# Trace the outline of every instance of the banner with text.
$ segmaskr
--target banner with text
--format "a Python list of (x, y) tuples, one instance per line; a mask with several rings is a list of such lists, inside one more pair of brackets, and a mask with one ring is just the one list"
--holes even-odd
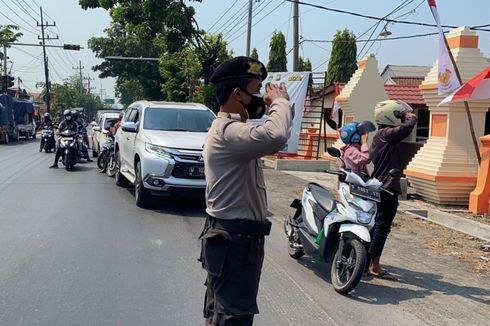
[[(303, 115), (303, 110), (305, 105), (305, 101), (308, 85), (310, 72), (275, 72), (273, 73), (269, 73), (266, 79), (263, 83), (264, 87), (261, 91), (263, 95), (265, 90), (265, 86), (268, 82), (276, 84), (285, 83), (291, 102), (294, 103), (294, 119), (290, 137), (285, 148), (280, 152), (289, 153), (298, 153), (298, 145), (301, 128), (301, 123)], [(252, 121), (258, 123), (265, 121), (267, 117), (266, 115), (262, 119)]]

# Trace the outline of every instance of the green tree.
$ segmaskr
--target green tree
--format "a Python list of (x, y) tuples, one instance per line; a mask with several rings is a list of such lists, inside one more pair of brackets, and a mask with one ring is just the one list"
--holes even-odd
[(163, 56), (160, 61), (160, 73), (163, 79), (162, 88), (165, 99), (175, 101), (190, 101), (201, 102), (213, 107), (214, 96), (209, 96), (210, 90), (209, 79), (217, 66), (232, 56), (231, 52), (227, 50), (227, 43), (222, 39), (222, 35), (204, 35), (202, 39), (206, 42), (206, 46), (196, 47), (191, 44), (177, 54)]
[[(108, 10), (112, 20), (110, 27), (105, 30), (107, 36), (91, 38), (88, 43), (90, 49), (95, 53), (96, 57), (103, 58), (107, 56), (162, 57), (178, 53), (184, 49), (190, 43), (201, 47), (203, 40), (193, 18), (195, 13), (194, 8), (187, 5), (184, 1), (166, 0), (79, 0), (80, 6), (85, 9), (94, 8), (102, 8)], [(136, 82), (140, 85), (145, 98), (158, 100), (164, 99), (161, 85), (165, 83), (158, 68), (158, 61), (149, 61), (107, 60), (93, 67), (93, 71), (100, 71), (99, 78), (114, 77), (122, 80), (118, 83), (119, 88), (123, 88), (127, 81)]]
[(122, 105), (127, 106), (136, 101), (141, 100), (145, 98), (143, 87), (140, 82), (136, 79), (128, 79), (118, 78), (116, 82), (115, 89), (115, 94), (117, 98), (118, 96), (119, 101)]
[(257, 60), (259, 59), (258, 52), (256, 48), (253, 48), (251, 53), (250, 57)]
[(279, 31), (279, 32), (274, 31), (274, 32), (271, 38), (270, 44), (269, 61), (267, 67), (268, 71), (273, 72), (283, 72), (287, 71), (286, 43), (285, 37), (283, 33)]
[(302, 57), (299, 57), (298, 64), (298, 71), (306, 71), (311, 72), (312, 70), (312, 65), (309, 59), (304, 60)]
[(4, 55), (3, 50), (4, 46), (9, 47), (9, 43), (14, 42), (24, 35), (23, 34), (19, 32), (18, 33), (19, 27), (15, 25), (0, 25), (0, 67), (3, 67), (3, 61)]
[[(82, 93), (80, 93), (80, 81), (79, 76), (75, 75), (64, 80), (62, 84), (51, 84), (50, 91), (51, 96), (54, 100), (54, 103), (52, 107), (52, 113), (61, 115), (64, 110), (77, 107), (83, 107), (85, 113), (89, 116), (93, 116), (97, 110), (104, 106), (99, 97), (93, 94), (89, 94), (85, 88), (84, 88)], [(43, 89), (42, 94), (45, 95), (45, 84), (40, 84)]]
[(347, 82), (351, 77), (357, 68), (357, 63), (356, 56), (357, 54), (356, 37), (351, 31), (345, 29), (342, 31), (337, 31), (333, 40), (332, 49), (327, 72), (327, 84), (330, 85), (337, 82)]

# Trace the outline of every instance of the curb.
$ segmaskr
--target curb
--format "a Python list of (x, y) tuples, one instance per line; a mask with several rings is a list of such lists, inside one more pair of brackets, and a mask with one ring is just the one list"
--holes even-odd
[(398, 210), (400, 212), (406, 213), (413, 216), (451, 229), (460, 232), (467, 234), (485, 241), (490, 242), (490, 225), (469, 220), (465, 218), (450, 213), (444, 212), (434, 209), (421, 208), (420, 206), (412, 206), (401, 201)]

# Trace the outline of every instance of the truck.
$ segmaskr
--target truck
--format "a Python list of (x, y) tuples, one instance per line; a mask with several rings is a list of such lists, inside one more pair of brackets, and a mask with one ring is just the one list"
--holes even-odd
[(18, 98), (13, 98), (13, 103), (12, 101), (14, 118), (16, 124), (19, 136), (23, 136), (27, 140), (31, 137), (35, 139), (36, 137), (36, 124), (34, 118), (34, 106), (32, 101), (24, 99)]
[(13, 107), (13, 99), (11, 95), (5, 94), (0, 94), (0, 142), (7, 143), (13, 140), (18, 140), (19, 136), (17, 125), (15, 121)]

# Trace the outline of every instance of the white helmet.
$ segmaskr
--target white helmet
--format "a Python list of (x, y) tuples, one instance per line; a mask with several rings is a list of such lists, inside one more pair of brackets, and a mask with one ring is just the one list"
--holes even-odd
[(393, 126), (397, 126), (401, 124), (401, 119), (406, 112), (412, 112), (413, 110), (406, 102), (399, 100), (385, 100), (387, 101), (382, 101), (376, 104), (375, 109), (375, 122), (379, 125)]

